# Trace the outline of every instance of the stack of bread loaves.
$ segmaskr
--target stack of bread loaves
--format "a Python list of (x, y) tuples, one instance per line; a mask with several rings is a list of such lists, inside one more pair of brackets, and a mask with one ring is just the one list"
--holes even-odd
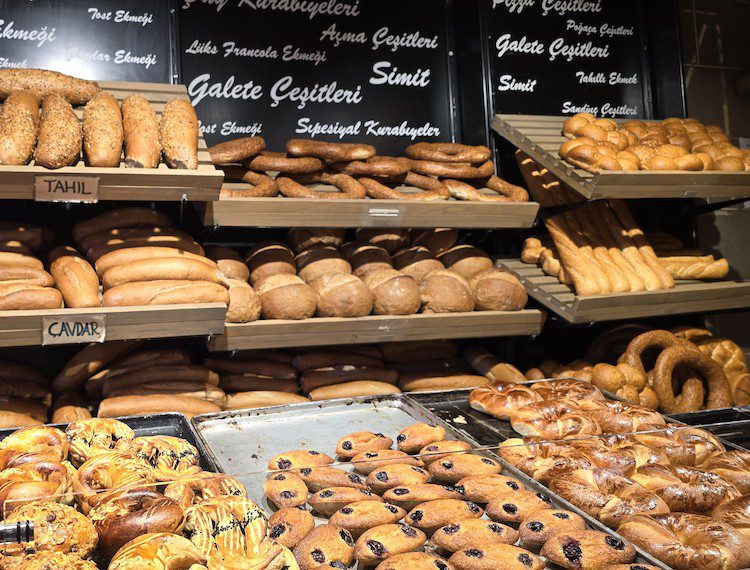
[(49, 379), (33, 367), (23, 363), (2, 359), (0, 363), (0, 429), (38, 425), (48, 420), (48, 411), (52, 401)]

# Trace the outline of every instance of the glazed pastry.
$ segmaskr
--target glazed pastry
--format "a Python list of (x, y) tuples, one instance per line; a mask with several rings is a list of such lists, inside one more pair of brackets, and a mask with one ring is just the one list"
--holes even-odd
[(355, 558), (366, 565), (372, 564), (395, 555), (417, 550), (423, 546), (426, 541), (426, 535), (420, 530), (405, 524), (387, 524), (374, 527), (364, 532), (357, 540), (355, 544)]
[(469, 450), (473, 447), (466, 442), (455, 440), (442, 440), (423, 447), (419, 452), (421, 459), (428, 465), (433, 462), (444, 458), (453, 453), (464, 452)]
[(486, 509), (487, 516), (493, 521), (507, 523), (519, 523), (529, 517), (541, 510), (550, 509), (554, 508), (550, 498), (545, 493), (528, 490), (515, 492), (508, 496), (495, 498), (487, 504)]
[(464, 501), (453, 499), (441, 499), (423, 503), (417, 506), (410, 511), (406, 517), (405, 522), (429, 533), (456, 520), (479, 518), (484, 514), (484, 510), (474, 503), (469, 501)]
[(395, 523), (401, 520), (407, 512), (402, 508), (375, 500), (369, 500), (350, 504), (340, 509), (331, 515), (330, 523), (348, 530), (353, 536), (358, 537), (365, 531), (376, 526)]
[(268, 520), (268, 537), (288, 548), (292, 549), (315, 527), (315, 521), (312, 515), (307, 511), (302, 508), (293, 507), (295, 508), (282, 508), (275, 512)]
[(311, 468), (302, 468), (297, 473), (301, 479), (305, 482), (311, 492), (316, 492), (329, 487), (349, 487), (359, 489), (368, 489), (363, 476), (327, 466)]
[(308, 503), (313, 510), (318, 513), (326, 516), (330, 516), (343, 507), (352, 503), (363, 501), (369, 501), (382, 502), (381, 498), (370, 491), (365, 489), (357, 489), (349, 487), (333, 487), (321, 490), (310, 496)]
[(495, 460), (482, 456), (466, 453), (461, 453), (451, 457), (430, 463), (428, 470), (435, 481), (448, 484), (455, 484), (461, 479), (471, 475), (494, 474), (499, 474), (501, 470), (500, 464)]
[(564, 531), (554, 535), (545, 543), (540, 552), (547, 560), (567, 569), (584, 570), (597, 570), (611, 564), (632, 562), (636, 556), (636, 552), (632, 545), (619, 538), (600, 531), (590, 530), (584, 530), (575, 532)]
[(100, 453), (123, 450), (129, 447), (130, 443), (134, 438), (134, 432), (129, 426), (117, 420), (106, 418), (93, 418), (70, 423), (66, 429), (66, 433), (70, 442), (70, 460), (75, 466), (79, 466), (89, 459)]
[(398, 449), (407, 453), (416, 453), (424, 447), (430, 444), (444, 439), (446, 432), (442, 427), (428, 424), (429, 423), (421, 422), (412, 425), (402, 430), (396, 438)]
[(533, 551), (538, 551), (551, 536), (561, 531), (575, 533), (586, 529), (586, 523), (580, 515), (567, 511), (555, 509), (539, 510), (528, 518), (522, 521), (519, 527), (520, 539), (523, 547)]
[(428, 483), (431, 479), (431, 475), (426, 470), (412, 465), (400, 464), (393, 464), (374, 471), (367, 476), (366, 483), (375, 493), (382, 494), (389, 489), (396, 487), (401, 487)]
[(519, 534), (516, 530), (503, 524), (479, 519), (466, 519), (439, 528), (431, 537), (432, 542), (444, 550), (451, 552), (455, 552), (459, 550), (496, 544), (513, 544), (518, 540)]
[(97, 570), (96, 564), (90, 560), (85, 560), (74, 554), (68, 554), (56, 551), (40, 551), (31, 554), (9, 557), (3, 560), (3, 570)]
[(506, 544), (493, 544), (479, 547), (474, 547), (458, 551), (449, 558), (449, 562), (458, 570), (494, 570), (502, 568), (504, 570), (542, 570), (545, 566), (542, 560), (537, 556), (521, 548)]
[(705, 463), (700, 468), (715, 474), (734, 484), (742, 494), (750, 494), (750, 452), (745, 450), (731, 450), (713, 456)]
[(409, 553), (401, 554), (388, 558), (377, 566), (376, 570), (454, 570), (454, 567), (443, 558), (422, 552), (413, 552)]
[(471, 475), (460, 480), (456, 483), (456, 487), (462, 488), (465, 498), (476, 503), (488, 503), (495, 498), (526, 489), (525, 484), (514, 478), (497, 474), (488, 474), (484, 475)]
[(333, 565), (338, 562), (348, 568), (354, 562), (354, 540), (349, 532), (331, 524), (326, 524), (314, 528), (293, 550), (294, 557), (301, 570), (308, 570), (323, 565)]
[(384, 449), (390, 449), (393, 444), (393, 440), (381, 433), (376, 433), (363, 431), (361, 432), (355, 432), (341, 438), (337, 444), (336, 451), (336, 455), (343, 460), (350, 459), (360, 453), (370, 451), (376, 451)]
[(351, 460), (354, 470), (363, 474), (369, 474), (375, 470), (390, 464), (407, 464), (422, 467), (424, 464), (419, 458), (412, 457), (405, 453), (397, 450), (386, 449), (381, 451), (371, 452), (365, 452), (355, 455)]
[(299, 477), (292, 473), (276, 473), (268, 478), (264, 486), (264, 490), (267, 498), (276, 505), (277, 508), (294, 507), (304, 505), (307, 499), (308, 490), (304, 481)]
[(312, 450), (297, 450), (279, 454), (273, 457), (268, 463), (268, 470), (275, 470), (298, 469), (309, 467), (317, 467), (332, 464), (335, 460), (326, 454)]
[(442, 499), (454, 499), (463, 500), (465, 496), (463, 491), (460, 486), (439, 485), (427, 483), (407, 486), (401, 486), (389, 489), (383, 494), (384, 500), (388, 502), (409, 510), (424, 502)]

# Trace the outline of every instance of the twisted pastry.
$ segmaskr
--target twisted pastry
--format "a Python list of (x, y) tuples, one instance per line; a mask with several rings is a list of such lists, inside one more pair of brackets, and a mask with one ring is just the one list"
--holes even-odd
[(76, 498), (83, 513), (87, 515), (92, 508), (105, 501), (121, 490), (151, 484), (155, 482), (153, 471), (149, 466), (140, 460), (119, 452), (104, 452), (89, 459), (80, 466), (73, 481), (73, 488), (76, 494)]
[(742, 494), (750, 494), (750, 452), (743, 450), (732, 450), (717, 454), (709, 458), (707, 462), (703, 463), (700, 468), (716, 474), (735, 485), (739, 489)]
[(576, 403), (570, 399), (560, 401), (542, 401), (529, 404), (517, 410), (511, 418), (511, 425), (515, 431), (524, 436), (539, 436), (550, 440), (561, 439), (578, 436), (597, 435), (601, 433), (601, 427), (585, 413), (580, 411)]
[(679, 427), (681, 428), (672, 428), (655, 432), (634, 434), (633, 438), (640, 443), (664, 453), (672, 464), (691, 466), (698, 466), (703, 464), (713, 455), (725, 451), (723, 444), (710, 432), (696, 428)]
[(48, 498), (56, 502), (67, 504), (72, 502), (72, 493), (73, 485), (72, 476), (75, 471), (69, 463), (63, 463), (48, 461), (39, 461), (32, 463), (25, 463), (18, 466), (0, 471), (0, 519), (6, 517), (16, 509), (24, 505), (38, 500), (42, 498)]
[(70, 442), (70, 460), (74, 465), (79, 466), (96, 455), (112, 451), (123, 451), (127, 449), (134, 437), (134, 432), (129, 426), (117, 420), (106, 418), (93, 418), (70, 423), (65, 431)]
[(503, 442), (497, 450), (501, 458), (536, 480), (546, 484), (562, 475), (578, 469), (590, 469), (593, 465), (584, 454), (569, 445), (558, 442), (549, 442), (540, 437), (527, 437), (523, 439), (511, 438)]
[(176, 480), (166, 486), (164, 495), (177, 501), (184, 510), (191, 506), (213, 498), (237, 496), (246, 498), (247, 494), (245, 486), (234, 478), (225, 474), (204, 472)]
[(17, 430), (0, 442), (0, 470), (21, 465), (30, 462), (44, 461), (61, 462), (68, 457), (69, 444), (66, 435), (59, 429), (47, 426), (34, 426), (28, 428)]
[(193, 544), (190, 540), (176, 534), (164, 533), (148, 533), (135, 538), (126, 544), (116, 553), (109, 566), (109, 570), (178, 570), (193, 569), (198, 570), (204, 568), (207, 562), (206, 558)]
[(198, 450), (184, 439), (176, 437), (162, 435), (138, 437), (131, 441), (129, 451), (139, 459), (152, 466), (156, 480), (162, 482), (166, 482), (193, 475), (202, 471), (199, 465), (200, 457)]

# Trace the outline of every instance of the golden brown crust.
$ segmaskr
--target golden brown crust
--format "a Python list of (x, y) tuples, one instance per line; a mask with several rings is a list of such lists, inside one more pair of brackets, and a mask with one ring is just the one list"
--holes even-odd
[(198, 120), (193, 107), (189, 101), (182, 99), (173, 99), (166, 103), (162, 115), (159, 129), (161, 146), (163, 151), (164, 161), (170, 168), (196, 170), (198, 166), (197, 146), (198, 142)]
[(55, 280), (56, 286), (62, 293), (66, 306), (75, 308), (86, 307), (100, 307), (99, 290), (99, 279), (94, 269), (74, 248), (67, 246), (53, 248), (49, 253), (50, 265), (50, 271)]
[(104, 92), (100, 92), (87, 103), (83, 113), (83, 150), (87, 165), (93, 167), (119, 167), (123, 144), (123, 123), (119, 105), (111, 94)]
[(22, 91), (13, 93), (7, 98), (0, 111), (0, 164), (13, 165), (23, 165), (29, 162), (33, 154), (39, 130), (39, 98), (31, 92)]
[(123, 123), (125, 156), (124, 163), (126, 167), (149, 168), (155, 168), (159, 165), (161, 158), (161, 144), (159, 136), (159, 125), (156, 115), (147, 100), (140, 95), (132, 94), (127, 97), (122, 105), (122, 119)]
[(38, 140), (34, 155), (35, 164), (46, 168), (55, 169), (75, 164), (80, 156), (82, 145), (82, 130), (77, 118), (70, 104), (62, 96), (53, 94), (46, 97), (43, 102), (42, 107)]

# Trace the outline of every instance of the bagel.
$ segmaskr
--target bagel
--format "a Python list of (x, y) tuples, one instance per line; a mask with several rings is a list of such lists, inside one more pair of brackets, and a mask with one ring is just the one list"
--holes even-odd
[(249, 160), (242, 162), (248, 169), (258, 172), (276, 172), (288, 174), (300, 174), (317, 172), (323, 169), (324, 165), (322, 161), (317, 158), (311, 157), (288, 157), (285, 153), (271, 152), (263, 151), (258, 155)]
[[(275, 179), (281, 194), (287, 197), (296, 198), (331, 199), (363, 199), (366, 195), (365, 187), (360, 182), (344, 173), (332, 174), (325, 172), (301, 174), (288, 177), (280, 176)], [(306, 186), (317, 183), (327, 184), (337, 188), (340, 192), (317, 191)]]
[(286, 152), (293, 156), (315, 157), (330, 162), (365, 160), (373, 157), (376, 153), (376, 149), (372, 145), (357, 143), (342, 143), (319, 141), (307, 139), (292, 139), (286, 142)]
[(425, 176), (433, 176), (445, 178), (464, 179), (481, 179), (488, 178), (495, 173), (494, 163), (489, 160), (478, 166), (473, 166), (468, 163), (448, 163), (424, 160), (412, 160), (412, 164), (411, 171)]
[(403, 157), (374, 156), (364, 160), (355, 160), (348, 162), (335, 162), (329, 165), (332, 170), (354, 176), (383, 177), (390, 178), (406, 175), (411, 169), (412, 161)]
[(427, 160), (448, 163), (467, 163), (472, 164), (483, 163), (490, 159), (491, 153), (490, 149), (485, 146), (472, 146), (454, 143), (442, 142), (433, 143), (421, 142), (408, 146), (405, 150), (405, 154), (410, 158), (418, 160)]
[(370, 198), (379, 199), (432, 201), (445, 200), (450, 197), (450, 193), (445, 185), (441, 182), (433, 178), (426, 176), (422, 176), (413, 172), (409, 172), (404, 179), (403, 184), (407, 186), (411, 186), (422, 190), (418, 192), (408, 192), (402, 191), (397, 188), (392, 188), (373, 178), (369, 177), (360, 178), (359, 181), (365, 188), (367, 194)]

